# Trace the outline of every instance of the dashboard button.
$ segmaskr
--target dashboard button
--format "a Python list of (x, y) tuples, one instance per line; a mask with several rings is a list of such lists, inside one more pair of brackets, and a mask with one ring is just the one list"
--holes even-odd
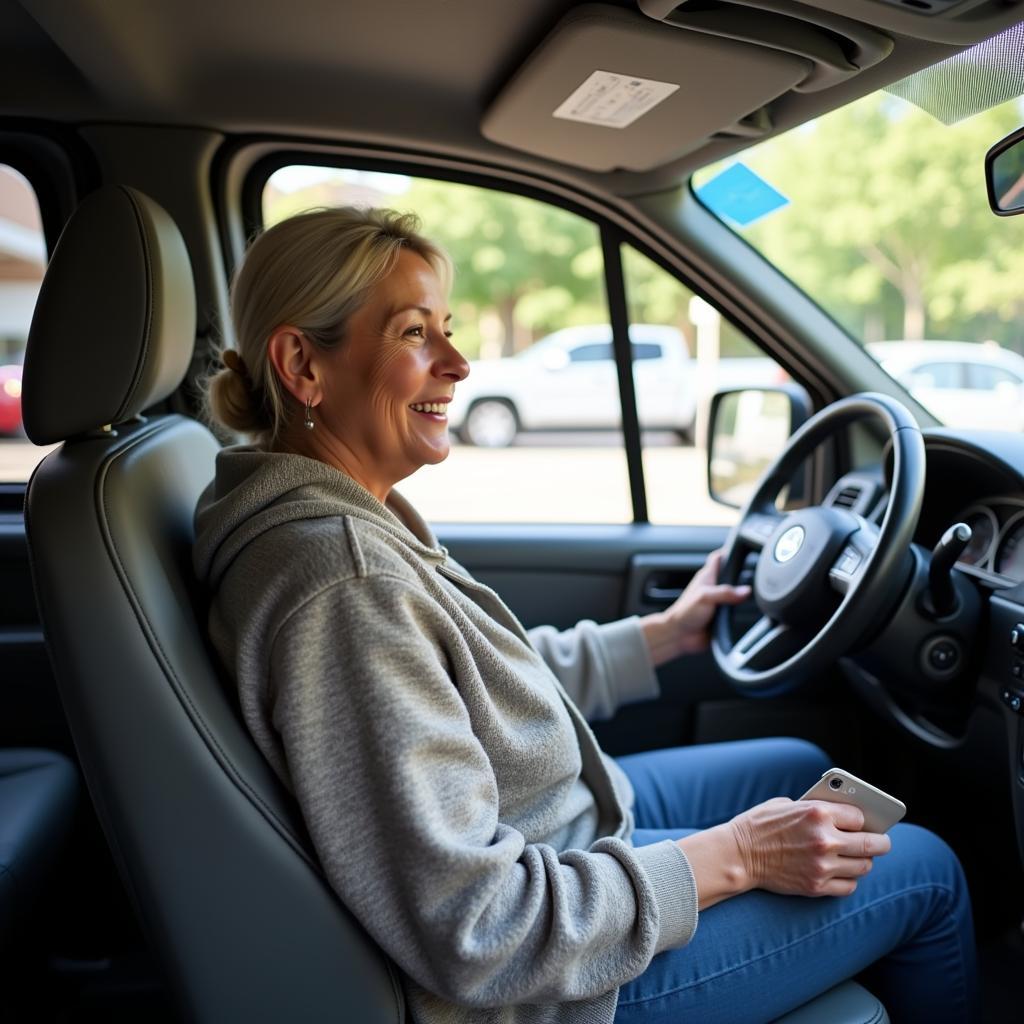
[(1007, 688), (1002, 688), (1000, 695), (1002, 702), (1009, 708), (1016, 713), (1021, 713), (1024, 708), (1024, 694)]
[(959, 652), (956, 645), (952, 641), (940, 639), (931, 645), (928, 652), (929, 663), (936, 671), (943, 672), (950, 670), (956, 665), (959, 657)]
[(1015, 649), (1024, 651), (1024, 623), (1016, 623), (1010, 632), (1010, 643)]
[(955, 637), (947, 635), (941, 635), (933, 637), (925, 643), (920, 653), (920, 663), (922, 667), (930, 677), (940, 679), (951, 678), (956, 672), (962, 659), (962, 651), (960, 643)]

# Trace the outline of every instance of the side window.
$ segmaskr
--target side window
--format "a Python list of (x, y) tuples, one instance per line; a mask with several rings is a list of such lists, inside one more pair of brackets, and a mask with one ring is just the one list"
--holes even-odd
[[(738, 512), (712, 501), (707, 489), (706, 426), (711, 397), (718, 388), (747, 386), (754, 388), (788, 381), (785, 371), (726, 320), (711, 305), (633, 247), (624, 244), (621, 251), (634, 350), (634, 380), (643, 444), (643, 461), (649, 517), (653, 523), (678, 524), (732, 523)], [(642, 359), (637, 352), (644, 333), (662, 338), (657, 358)]]
[(918, 388), (929, 388), (939, 390), (947, 390), (960, 389), (966, 386), (964, 379), (965, 364), (955, 362), (934, 362), (922, 365), (912, 372), (910, 376), (912, 385)]
[(30, 323), (46, 263), (47, 255), (39, 207), (33, 188), (24, 176), (10, 166), (0, 164), (0, 482), (24, 482), (49, 449), (35, 446), (24, 436), (21, 409), (22, 368)]
[(1019, 388), (1022, 380), (1015, 374), (1001, 367), (977, 363), (967, 364), (968, 376), (968, 387), (980, 390), (994, 390), (998, 388)]
[(594, 344), (582, 345), (571, 350), (569, 354), (570, 361), (574, 363), (604, 361), (614, 360), (611, 343), (602, 344)]
[(663, 356), (663, 351), (661, 346), (657, 344), (645, 343), (634, 343), (632, 345), (632, 353), (634, 361), (654, 359), (661, 359)]
[(308, 208), (327, 205), (383, 206), (420, 215), (424, 234), (442, 244), (452, 256), (457, 270), (450, 302), (455, 343), (470, 362), (470, 376), (458, 385), (448, 413), (453, 442), (450, 456), (439, 465), (425, 467), (397, 487), (429, 519), (445, 522), (630, 522), (632, 515), (617, 376), (613, 359), (599, 230), (592, 221), (549, 204), (481, 187), (384, 173), (291, 165), (272, 174), (262, 195), (265, 225)]

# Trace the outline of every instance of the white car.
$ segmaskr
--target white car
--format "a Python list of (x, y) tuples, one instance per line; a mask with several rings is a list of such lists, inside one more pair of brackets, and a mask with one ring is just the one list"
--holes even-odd
[[(610, 325), (594, 324), (563, 328), (513, 357), (471, 362), (469, 377), (458, 385), (448, 413), (450, 426), (463, 441), (485, 447), (509, 446), (520, 430), (616, 428), (622, 420)], [(670, 429), (689, 439), (693, 429), (696, 405), (692, 365), (686, 340), (678, 329), (665, 325), (635, 324), (630, 329), (639, 420), (644, 429)]]
[(947, 426), (1018, 431), (1024, 429), (1024, 357), (994, 344), (945, 341), (888, 341), (868, 344), (867, 349), (886, 371)]

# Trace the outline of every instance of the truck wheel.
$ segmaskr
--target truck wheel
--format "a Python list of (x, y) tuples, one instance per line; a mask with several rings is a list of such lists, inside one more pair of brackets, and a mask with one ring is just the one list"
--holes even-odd
[(483, 399), (472, 406), (467, 414), (461, 434), (469, 443), (477, 446), (495, 448), (506, 447), (512, 443), (518, 431), (518, 419), (514, 408), (507, 401), (496, 399)]

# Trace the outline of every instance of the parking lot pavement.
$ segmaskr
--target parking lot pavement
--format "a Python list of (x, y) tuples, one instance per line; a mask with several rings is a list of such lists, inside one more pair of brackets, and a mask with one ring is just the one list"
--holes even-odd
[(27, 480), (35, 466), (54, 446), (36, 446), (25, 440), (2, 438), (0, 442), (0, 482), (23, 482)]
[[(500, 450), (454, 445), (449, 458), (438, 466), (426, 467), (397, 487), (431, 521), (446, 522), (628, 523), (632, 518), (625, 454), (621, 445), (608, 444), (608, 437), (572, 438), (573, 446), (566, 446), (567, 437), (539, 436), (537, 445), (521, 444)], [(656, 441), (645, 449), (644, 464), (650, 520), (657, 523), (729, 524), (735, 520), (736, 512), (711, 501), (707, 495), (705, 454), (701, 449)], [(26, 481), (37, 463), (51, 448), (39, 448), (25, 441), (5, 440), (0, 441), (0, 481)]]
[[(632, 517), (626, 462), (622, 447), (535, 447), (522, 445), (500, 451), (456, 446), (444, 463), (424, 468), (397, 487), (429, 520), (440, 522), (468, 522), (627, 523)], [(709, 500), (706, 484), (706, 457), (702, 450), (677, 445), (645, 449), (644, 464), (650, 521), (658, 523), (732, 524), (737, 512)]]

